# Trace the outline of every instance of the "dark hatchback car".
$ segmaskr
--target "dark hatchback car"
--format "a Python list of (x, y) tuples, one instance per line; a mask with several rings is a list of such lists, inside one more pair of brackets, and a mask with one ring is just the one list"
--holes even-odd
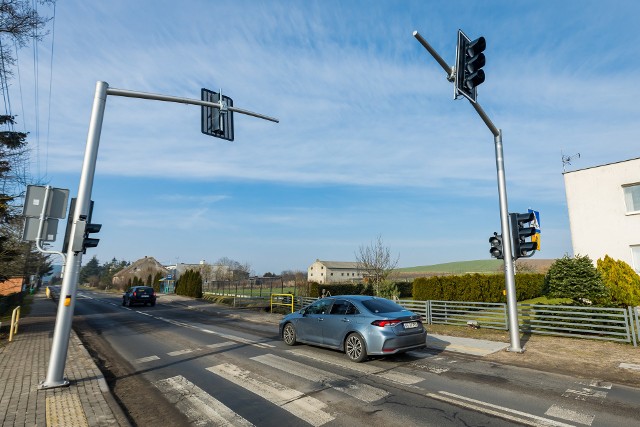
[(123, 295), (122, 306), (130, 306), (134, 304), (141, 304), (146, 305), (155, 306), (156, 302), (156, 295), (154, 290), (152, 287), (144, 286), (136, 286), (129, 288)]
[(420, 316), (387, 299), (369, 296), (358, 295), (356, 296), (339, 296), (322, 298), (297, 312), (285, 316), (280, 323), (280, 335), (286, 344), (293, 345), (298, 342), (332, 348), (343, 351), (353, 362), (361, 362), (367, 359), (367, 355), (389, 355), (426, 347), (426, 331), (423, 326)]

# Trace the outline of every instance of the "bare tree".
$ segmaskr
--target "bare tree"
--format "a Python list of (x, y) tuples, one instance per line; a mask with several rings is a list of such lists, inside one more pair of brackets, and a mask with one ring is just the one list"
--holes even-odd
[(241, 263), (227, 257), (223, 257), (216, 261), (213, 271), (213, 274), (216, 280), (222, 280), (245, 279), (251, 275), (252, 271), (251, 267), (249, 263)]
[(369, 246), (361, 245), (355, 255), (358, 268), (366, 279), (373, 285), (376, 295), (380, 293), (380, 285), (383, 284), (389, 275), (397, 266), (399, 259), (399, 254), (394, 260), (390, 248), (385, 246), (381, 235), (378, 235), (375, 241), (371, 242)]

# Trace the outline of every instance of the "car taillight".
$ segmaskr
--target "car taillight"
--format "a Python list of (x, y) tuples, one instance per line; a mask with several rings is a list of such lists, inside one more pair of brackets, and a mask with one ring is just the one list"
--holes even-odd
[(134, 290), (133, 295), (135, 297), (136, 297), (136, 293)]
[(372, 325), (380, 327), (391, 326), (392, 326), (396, 325), (402, 321), (399, 320), (376, 320), (371, 323)]

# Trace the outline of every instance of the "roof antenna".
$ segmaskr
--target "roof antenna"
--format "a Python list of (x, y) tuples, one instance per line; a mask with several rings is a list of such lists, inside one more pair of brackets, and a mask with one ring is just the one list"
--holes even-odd
[(580, 158), (580, 153), (575, 154), (570, 156), (568, 155), (564, 155), (561, 150), (561, 155), (563, 167), (563, 172), (566, 172), (566, 165), (571, 165), (571, 162), (575, 157)]

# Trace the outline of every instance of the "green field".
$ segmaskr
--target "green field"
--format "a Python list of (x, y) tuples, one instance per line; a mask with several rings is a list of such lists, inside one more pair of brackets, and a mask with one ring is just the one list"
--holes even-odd
[(439, 264), (424, 266), (420, 266), (396, 269), (395, 271), (401, 273), (447, 273), (451, 274), (478, 273), (498, 273), (502, 271), (503, 267), (503, 261), (492, 259), (487, 260), (479, 260), (454, 262)]

